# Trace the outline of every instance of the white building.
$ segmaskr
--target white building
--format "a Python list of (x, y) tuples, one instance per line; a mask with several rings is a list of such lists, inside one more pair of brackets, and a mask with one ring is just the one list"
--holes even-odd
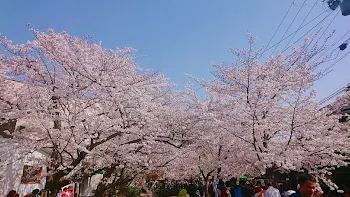
[[(42, 161), (47, 156), (46, 153), (40, 151), (36, 151), (29, 153), (24, 156), (18, 156), (18, 145), (11, 139), (3, 138), (2, 139), (0, 135), (0, 153), (1, 157), (0, 172), (0, 196), (6, 196), (10, 190), (15, 190), (21, 197), (31, 192), (35, 189), (43, 190), (46, 182), (46, 167)], [(25, 171), (28, 176), (23, 176), (24, 168), (26, 168)], [(36, 176), (29, 175), (30, 171), (36, 174)], [(42, 169), (37, 171), (32, 169)], [(33, 161), (37, 161), (34, 163)]]
[[(50, 157), (50, 153), (40, 150), (25, 152), (15, 139), (11, 139), (13, 130), (15, 129), (16, 122), (9, 124), (5, 123), (0, 125), (0, 197), (5, 197), (9, 191), (14, 190), (21, 196), (25, 196), (26, 194), (30, 193), (35, 189), (41, 190), (45, 188), (47, 173), (46, 160)], [(80, 196), (92, 196), (93, 192), (104, 175), (96, 174), (79, 183), (79, 190)], [(25, 171), (25, 177), (22, 176)], [(34, 179), (36, 180), (29, 180)]]

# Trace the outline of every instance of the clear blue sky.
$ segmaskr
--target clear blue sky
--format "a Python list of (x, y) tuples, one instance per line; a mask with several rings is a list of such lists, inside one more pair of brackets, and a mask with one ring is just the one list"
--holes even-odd
[[(102, 41), (104, 47), (108, 48), (125, 47), (132, 47), (138, 50), (138, 55), (146, 56), (136, 60), (141, 67), (157, 70), (163, 73), (182, 88), (184, 83), (189, 80), (183, 73), (189, 73), (197, 77), (211, 79), (210, 73), (212, 69), (208, 61), (219, 63), (234, 61), (229, 49), (247, 47), (246, 34), (249, 30), (257, 39), (257, 47), (264, 47), (268, 42), (278, 26), (289, 6), (292, 0), (272, 0), (268, 1), (258, 0), (220, 0), (216, 1), (206, 0), (129, 0), (120, 1), (116, 0), (93, 1), (71, 0), (49, 1), (40, 0), (34, 1), (2, 0), (0, 6), (0, 32), (17, 43), (23, 43), (32, 38), (25, 25), (28, 21), (37, 29), (44, 30), (51, 28), (57, 31), (65, 30), (76, 36), (90, 35), (97, 41)], [(324, 78), (317, 82), (316, 86), (319, 100), (333, 92), (345, 82), (350, 82), (350, 55), (335, 66), (334, 71)], [(350, 16), (344, 17), (339, 14), (328, 29), (327, 34), (336, 29), (335, 34), (331, 41), (338, 39), (350, 28)], [(304, 0), (296, 0), (289, 14), (271, 44), (278, 42), (294, 17)], [(287, 35), (295, 31), (316, 0), (307, 0), (305, 5), (289, 31)], [(306, 21), (308, 21), (326, 9), (322, 2), (318, 0), (319, 2)], [(314, 22), (299, 32), (294, 39), (296, 40), (318, 22)], [(335, 14), (333, 14), (320, 25), (326, 27)], [(278, 49), (283, 49), (287, 42), (282, 42)]]

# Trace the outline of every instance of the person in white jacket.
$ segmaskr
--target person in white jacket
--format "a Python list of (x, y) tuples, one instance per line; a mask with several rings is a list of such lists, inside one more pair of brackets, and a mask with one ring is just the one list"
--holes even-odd
[(264, 197), (281, 197), (279, 190), (275, 188), (277, 184), (278, 183), (274, 180), (265, 180), (266, 187), (267, 185), (268, 187), (267, 189), (264, 193)]

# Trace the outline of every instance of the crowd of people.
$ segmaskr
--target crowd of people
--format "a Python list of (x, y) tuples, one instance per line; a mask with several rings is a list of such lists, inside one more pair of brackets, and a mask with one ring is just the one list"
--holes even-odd
[[(347, 188), (343, 188), (343, 193), (335, 192), (330, 192), (329, 188), (326, 187), (322, 190), (317, 180), (314, 176), (307, 174), (303, 174), (298, 177), (298, 184), (294, 186), (289, 184), (282, 184), (276, 179), (253, 180), (249, 181), (245, 179), (240, 179), (237, 183), (237, 179), (233, 178), (225, 182), (221, 179), (211, 180), (208, 186), (208, 192), (210, 197), (350, 197), (350, 192)], [(199, 184), (191, 183), (184, 185), (178, 194), (178, 197), (203, 197), (205, 192), (203, 185)]]
[[(38, 197), (42, 196), (40, 194), (40, 190), (38, 189), (34, 189), (32, 192), (24, 196), (25, 197)], [(15, 190), (11, 190), (7, 195), (7, 197), (20, 197), (20, 196)]]
[[(208, 185), (208, 189), (200, 180), (190, 180), (183, 184), (178, 184), (180, 183), (164, 185), (163, 191), (167, 190), (167, 194), (158, 194), (157, 196), (165, 197), (176, 195), (179, 197), (204, 197), (207, 190), (209, 197), (350, 197), (350, 190), (343, 186), (343, 193), (331, 193), (327, 186), (322, 189), (314, 176), (307, 174), (303, 174), (298, 177), (298, 184), (294, 186), (289, 184), (282, 184), (276, 179), (253, 180), (247, 181), (247, 179), (240, 179), (237, 183), (237, 179), (233, 178), (224, 182), (224, 179), (211, 180)], [(39, 189), (36, 189), (31, 192), (23, 197), (37, 197), (41, 196)], [(21, 197), (16, 191), (12, 190), (8, 193), (7, 197)]]
[(236, 179), (232, 179), (225, 183), (221, 180), (212, 182), (209, 187), (209, 191), (210, 197), (324, 197), (322, 190), (317, 182), (316, 178), (311, 175), (307, 174), (303, 174), (298, 177), (298, 183), (296, 191), (292, 188), (294, 187), (287, 184), (283, 184), (279, 183), (277, 179), (266, 179), (262, 182), (260, 181), (256, 181), (255, 184), (249, 183), (245, 180), (240, 180), (238, 186), (236, 183)]

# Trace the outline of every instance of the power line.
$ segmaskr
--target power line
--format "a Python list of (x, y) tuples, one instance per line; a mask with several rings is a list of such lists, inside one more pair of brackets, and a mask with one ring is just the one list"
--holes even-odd
[[(325, 98), (320, 101), (319, 104), (321, 105), (326, 102), (343, 92), (346, 88), (345, 87), (341, 87), (341, 88), (332, 94)], [(349, 52), (345, 54), (345, 55), (335, 62), (324, 71), (321, 75), (322, 76), (327, 71), (335, 65), (349, 54), (350, 54), (350, 50)], [(324, 31), (317, 41), (316, 43), (316, 45), (322, 36), (324, 34), (335, 19), (339, 13), (339, 11), (329, 23)], [(310, 31), (320, 24), (321, 22), (325, 20), (325, 18), (329, 17), (331, 15), (329, 14), (322, 20), (311, 29)], [(345, 43), (348, 43), (350, 40), (350, 38), (346, 40)], [(333, 59), (336, 59), (338, 56), (340, 51), (339, 49), (337, 56)], [(350, 31), (349, 29), (348, 32), (342, 37), (345, 37)], [(334, 45), (340, 40), (340, 38), (336, 43), (332, 44)], [(345, 48), (341, 50), (343, 50), (347, 47), (345, 45)], [(333, 55), (333, 52), (332, 53)]]
[(317, 41), (316, 41), (315, 45), (317, 45), (317, 44), (321, 38), (326, 32), (330, 26), (333, 22), (340, 12), (340, 9), (338, 13), (337, 11), (337, 13), (329, 23), (326, 28), (321, 35), (321, 37), (320, 35)]
[[(316, 19), (321, 16), (325, 13), (327, 13), (325, 12), (327, 11), (323, 12), (311, 20), (307, 23), (303, 25), (303, 26), (292, 33), (284, 38), (284, 39), (281, 40), (277, 43), (268, 48), (262, 52), (262, 54), (271, 49), (288, 38), (294, 34), (294, 33), (298, 32), (298, 31), (306, 26), (312, 22)], [(328, 17), (328, 16), (329, 15), (325, 16)]]
[[(320, 104), (323, 104), (340, 94), (346, 90), (348, 85), (344, 87), (344, 83), (345, 84), (345, 86), (350, 79), (349, 77), (345, 82), (341, 84), (340, 89), (339, 89), (332, 94), (325, 98), (320, 101)], [(350, 54), (350, 51), (345, 54), (339, 59), (333, 63), (328, 67), (321, 73), (321, 77), (322, 75), (324, 76), (326, 72), (330, 72), (329, 70), (333, 67), (340, 61), (346, 57), (346, 56)], [(345, 46), (344, 48), (340, 48), (340, 46), (333, 50), (331, 54), (332, 55), (335, 50), (339, 48), (339, 50), (337, 56), (332, 60), (335, 60), (339, 55), (340, 51), (344, 50), (346, 48), (347, 44), (350, 40), (350, 38), (349, 38), (343, 43)], [(338, 39), (330, 48), (331, 48), (350, 32), (350, 28), (342, 37), (342, 38)], [(318, 59), (323, 56), (320, 56), (316, 59)]]
[[(346, 33), (336, 41), (322, 53), (319, 57), (314, 60), (314, 63), (320, 59), (322, 57), (330, 50), (340, 41), (350, 33), (350, 29), (348, 29)], [(337, 48), (333, 50), (333, 51), (339, 48), (337, 45)], [(331, 55), (333, 53), (332, 51)]]
[(339, 59), (332, 64), (323, 71), (322, 74), (323, 75), (327, 72), (328, 73), (331, 68), (335, 66), (338, 62), (345, 58), (346, 56), (350, 54), (350, 51), (349, 49), (349, 52), (348, 52), (345, 54)]
[[(337, 88), (335, 89), (339, 89), (332, 94), (326, 97), (319, 102), (321, 104), (322, 104), (330, 100), (341, 93), (345, 90), (346, 90), (349, 85), (350, 79), (349, 77), (346, 81), (345, 81)], [(337, 92), (341, 91), (340, 92), (340, 93)]]
[[(302, 5), (299, 9), (297, 13), (290, 24), (287, 29), (283, 35), (281, 39), (281, 41), (288, 32), (290, 28), (299, 14), (305, 4), (307, 0), (304, 0), (303, 4)], [(271, 55), (274, 53), (277, 48), (279, 44), (277, 44), (275, 48), (272, 52)], [(294, 4), (294, 1), (293, 2)]]
[[(306, 16), (306, 18), (305, 16), (302, 22), (299, 26), (298, 29), (301, 27), (308, 17), (317, 4), (318, 2), (318, 0), (316, 0), (314, 4)], [(296, 34), (297, 33), (295, 33), (283, 49), (283, 50), (287, 47), (288, 47), (290, 43)]]
[(265, 47), (261, 55), (266, 51), (266, 49), (269, 45), (275, 36), (279, 29), (283, 23), (291, 8), (294, 4), (294, 1), (296, 0), (293, 0), (293, 1), (289, 7), (282, 20), (279, 25), (275, 31), (273, 35), (270, 39), (268, 43)]
[(350, 76), (346, 81), (343, 82), (341, 86), (345, 86), (346, 88), (349, 87), (350, 83), (349, 85), (350, 80)]
[(321, 3), (322, 7), (324, 11), (329, 10), (329, 7), (325, 4), (327, 3)]
[[(303, 35), (296, 41), (294, 42), (296, 43), (306, 36), (309, 32), (310, 32), (320, 24), (333, 13), (331, 11), (329, 14), (320, 21), (308, 31)], [(288, 47), (281, 52), (284, 52), (292, 46), (290, 46)], [(324, 12), (320, 14), (326, 13)]]
[(322, 99), (319, 103), (321, 105), (325, 103), (335, 97), (343, 92), (346, 88), (347, 87), (342, 87), (330, 95)]
[[(295, 3), (292, 4), (297, 7), (301, 7), (301, 5), (298, 5)], [(305, 4), (305, 6), (312, 7), (312, 5)]]
[(339, 54), (340, 54), (340, 50), (338, 50), (338, 52), (336, 56), (333, 60), (336, 60), (334, 59), (338, 58)]
[[(314, 47), (315, 46), (316, 48), (319, 41), (325, 33), (335, 19), (336, 17), (339, 13), (339, 11), (329, 23), (323, 32), (319, 37), (315, 43)], [(308, 44), (308, 48), (310, 46), (313, 41), (312, 41)], [(334, 59), (336, 59), (338, 57), (340, 50), (337, 55)], [(327, 37), (325, 42), (327, 42), (328, 38)], [(334, 50), (333, 50), (331, 54), (333, 54)], [(329, 16), (328, 14), (327, 18)], [(284, 49), (283, 53), (285, 51)], [(318, 24), (315, 26), (316, 27)], [(334, 32), (333, 30), (333, 32), (332, 35)], [(306, 51), (306, 48), (305, 49)]]

